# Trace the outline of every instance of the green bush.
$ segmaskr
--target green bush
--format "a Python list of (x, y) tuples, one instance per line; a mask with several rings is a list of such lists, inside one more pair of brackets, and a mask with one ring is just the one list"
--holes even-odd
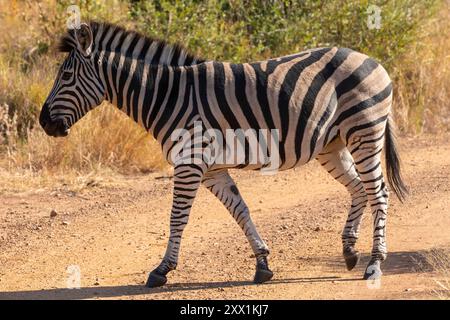
[[(169, 41), (182, 43), (194, 52), (208, 59), (226, 60), (236, 62), (254, 60), (296, 52), (313, 47), (336, 46), (353, 48), (376, 58), (388, 67), (407, 47), (416, 37), (417, 28), (422, 21), (433, 15), (442, 1), (436, 0), (360, 1), (354, 0), (319, 1), (315, 0), (295, 1), (282, 0), (276, 1), (263, 1), (249, 0), (233, 1), (213, 0), (209, 1), (189, 0), (183, 1), (165, 0), (155, 1), (135, 1), (130, 7), (130, 20), (135, 22), (137, 29), (163, 38)], [(370, 5), (377, 5), (381, 11), (381, 29), (369, 29), (367, 23), (369, 14), (368, 9)]]

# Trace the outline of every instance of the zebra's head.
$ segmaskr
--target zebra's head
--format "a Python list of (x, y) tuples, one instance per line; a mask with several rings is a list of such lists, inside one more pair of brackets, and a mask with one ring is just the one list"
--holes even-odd
[(48, 135), (56, 137), (67, 136), (69, 132), (70, 127), (89, 111), (99, 105), (105, 99), (105, 91), (104, 86), (99, 76), (98, 66), (96, 65), (93, 52), (93, 41), (94, 37), (91, 27), (87, 24), (81, 24), (79, 29), (73, 29), (68, 31), (62, 38), (59, 47), (59, 52), (65, 52), (68, 54), (61, 66), (59, 70), (55, 81), (53, 87), (42, 108), (39, 121), (42, 127)]

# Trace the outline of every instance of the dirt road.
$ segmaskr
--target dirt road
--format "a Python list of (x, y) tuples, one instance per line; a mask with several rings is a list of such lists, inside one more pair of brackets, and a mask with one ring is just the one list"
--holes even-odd
[[(340, 234), (346, 217), (349, 198), (344, 189), (330, 177), (317, 163), (273, 176), (263, 176), (256, 172), (231, 172), (251, 210), (254, 221), (271, 250), (270, 263), (275, 275), (272, 282), (262, 285), (253, 285), (254, 258), (242, 232), (219, 202), (204, 187), (200, 190), (184, 235), (178, 269), (170, 274), (169, 283), (162, 288), (148, 289), (143, 286), (149, 271), (158, 264), (164, 253), (167, 239), (172, 180), (155, 173), (146, 176), (88, 180), (84, 188), (73, 190), (70, 186), (60, 185), (18, 193), (4, 192), (0, 195), (0, 299), (22, 298), (45, 299), (181, 299), (185, 298), (202, 299), (358, 299), (437, 298), (432, 289), (438, 289), (435, 280), (438, 276), (423, 258), (430, 249), (450, 248), (450, 134), (438, 137), (400, 138), (405, 178), (413, 192), (404, 205), (392, 196), (387, 228), (387, 237), (390, 254), (383, 266), (384, 276), (379, 289), (370, 289), (361, 278), (370, 252), (371, 238), (371, 216), (367, 211), (358, 247), (365, 255), (359, 265), (351, 272), (346, 271), (341, 254)], [(81, 274), (81, 289), (67, 289), (67, 282), (77, 268)], [(57, 215), (51, 219), (50, 211), (56, 209)]]

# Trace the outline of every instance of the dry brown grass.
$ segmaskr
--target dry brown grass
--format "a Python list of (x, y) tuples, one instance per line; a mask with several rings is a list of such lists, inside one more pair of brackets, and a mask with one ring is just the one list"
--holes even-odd
[(88, 172), (106, 167), (114, 169), (122, 173), (147, 172), (156, 169), (163, 169), (165, 164), (161, 154), (159, 144), (143, 129), (132, 122), (132, 120), (109, 104), (105, 103), (84, 117), (79, 123), (73, 127), (68, 137), (56, 139), (45, 135), (42, 130), (38, 129), (30, 132), (27, 145), (23, 147), (17, 155), (15, 166), (19, 167), (28, 161), (27, 167), (33, 171), (50, 170), (57, 173), (66, 172), (72, 170)]
[[(162, 157), (159, 146), (152, 137), (114, 107), (105, 103), (90, 113), (72, 128), (70, 135), (66, 138), (56, 139), (46, 136), (42, 129), (34, 122), (37, 117), (54, 80), (57, 65), (64, 57), (53, 48), (65, 18), (63, 9), (68, 5), (48, 0), (40, 1), (18, 1), (0, 0), (1, 12), (0, 17), (0, 166), (3, 176), (9, 171), (8, 182), (16, 181), (18, 185), (27, 184), (21, 177), (34, 180), (38, 184), (46, 182), (36, 176), (52, 176), (65, 175), (79, 177), (93, 172), (112, 171), (126, 174), (165, 169), (167, 165)], [(94, 5), (98, 17), (107, 21), (119, 21), (127, 10), (125, 4), (115, 0), (108, 0)]]
[(450, 300), (450, 250), (443, 250), (435, 249), (424, 255), (427, 261), (433, 268), (437, 275), (438, 276), (434, 279), (437, 288), (432, 291), (439, 299)]
[(450, 16), (450, 2), (449, 0), (436, 17), (428, 21), (423, 22), (418, 40), (412, 44), (395, 69), (395, 87), (394, 108), (396, 112), (396, 121), (402, 131), (417, 134), (425, 132), (434, 133), (445, 131), (450, 131)]

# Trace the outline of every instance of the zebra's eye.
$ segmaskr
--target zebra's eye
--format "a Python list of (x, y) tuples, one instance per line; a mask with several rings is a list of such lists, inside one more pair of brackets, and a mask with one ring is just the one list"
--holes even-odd
[(65, 71), (62, 75), (62, 80), (66, 80), (64, 81), (70, 80), (71, 76), (72, 76), (72, 72)]

